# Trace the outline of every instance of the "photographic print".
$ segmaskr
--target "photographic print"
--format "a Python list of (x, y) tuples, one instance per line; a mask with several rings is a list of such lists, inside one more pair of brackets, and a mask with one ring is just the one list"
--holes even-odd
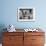
[(29, 8), (25, 7), (27, 8), (23, 7), (19, 7), (21, 8), (18, 8), (18, 21), (35, 21), (35, 8), (33, 8), (27, 7)]

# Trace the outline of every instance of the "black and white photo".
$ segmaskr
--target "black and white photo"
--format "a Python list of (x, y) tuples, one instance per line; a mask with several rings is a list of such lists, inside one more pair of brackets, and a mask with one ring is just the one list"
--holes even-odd
[(25, 8), (21, 7), (19, 8), (18, 9), (18, 21), (34, 21), (35, 19), (35, 8), (29, 8), (31, 7), (27, 8), (28, 7)]

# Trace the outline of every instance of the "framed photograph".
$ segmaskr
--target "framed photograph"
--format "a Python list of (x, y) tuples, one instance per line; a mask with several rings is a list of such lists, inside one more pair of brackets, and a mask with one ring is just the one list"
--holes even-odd
[(27, 7), (19, 7), (18, 10), (18, 15), (17, 18), (18, 16), (18, 21), (35, 21), (35, 8)]

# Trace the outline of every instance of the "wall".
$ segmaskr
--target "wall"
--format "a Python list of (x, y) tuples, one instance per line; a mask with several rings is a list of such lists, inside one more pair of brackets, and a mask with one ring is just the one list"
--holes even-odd
[[(23, 28), (21, 29), (25, 28), (27, 28), (31, 27), (29, 28), (34, 27), (32, 28), (36, 27), (34, 28), (41, 26), (39, 27), (46, 28), (46, 7), (45, 3), (46, 5), (46, 0), (0, 0), (1, 7), (0, 5), (1, 8), (0, 11), (1, 9), (0, 20), (0, 25), (3, 25), (3, 27), (9, 25), (9, 24), (13, 24), (16, 28)], [(18, 22), (17, 19), (17, 8), (19, 7), (34, 7), (36, 11), (36, 18), (35, 22)]]

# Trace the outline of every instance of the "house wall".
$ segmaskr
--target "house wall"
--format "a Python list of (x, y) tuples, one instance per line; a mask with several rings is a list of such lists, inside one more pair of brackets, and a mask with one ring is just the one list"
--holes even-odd
[[(45, 33), (46, 31), (46, 0), (0, 0), (0, 30), (1, 32), (3, 28), (8, 26), (9, 24), (13, 24), (15, 27), (16, 28), (22, 29), (27, 28), (35, 28), (39, 27), (43, 29), (44, 29)], [(20, 7), (34, 7), (35, 8), (36, 20), (35, 21), (25, 22), (18, 22), (17, 19), (17, 8)]]

